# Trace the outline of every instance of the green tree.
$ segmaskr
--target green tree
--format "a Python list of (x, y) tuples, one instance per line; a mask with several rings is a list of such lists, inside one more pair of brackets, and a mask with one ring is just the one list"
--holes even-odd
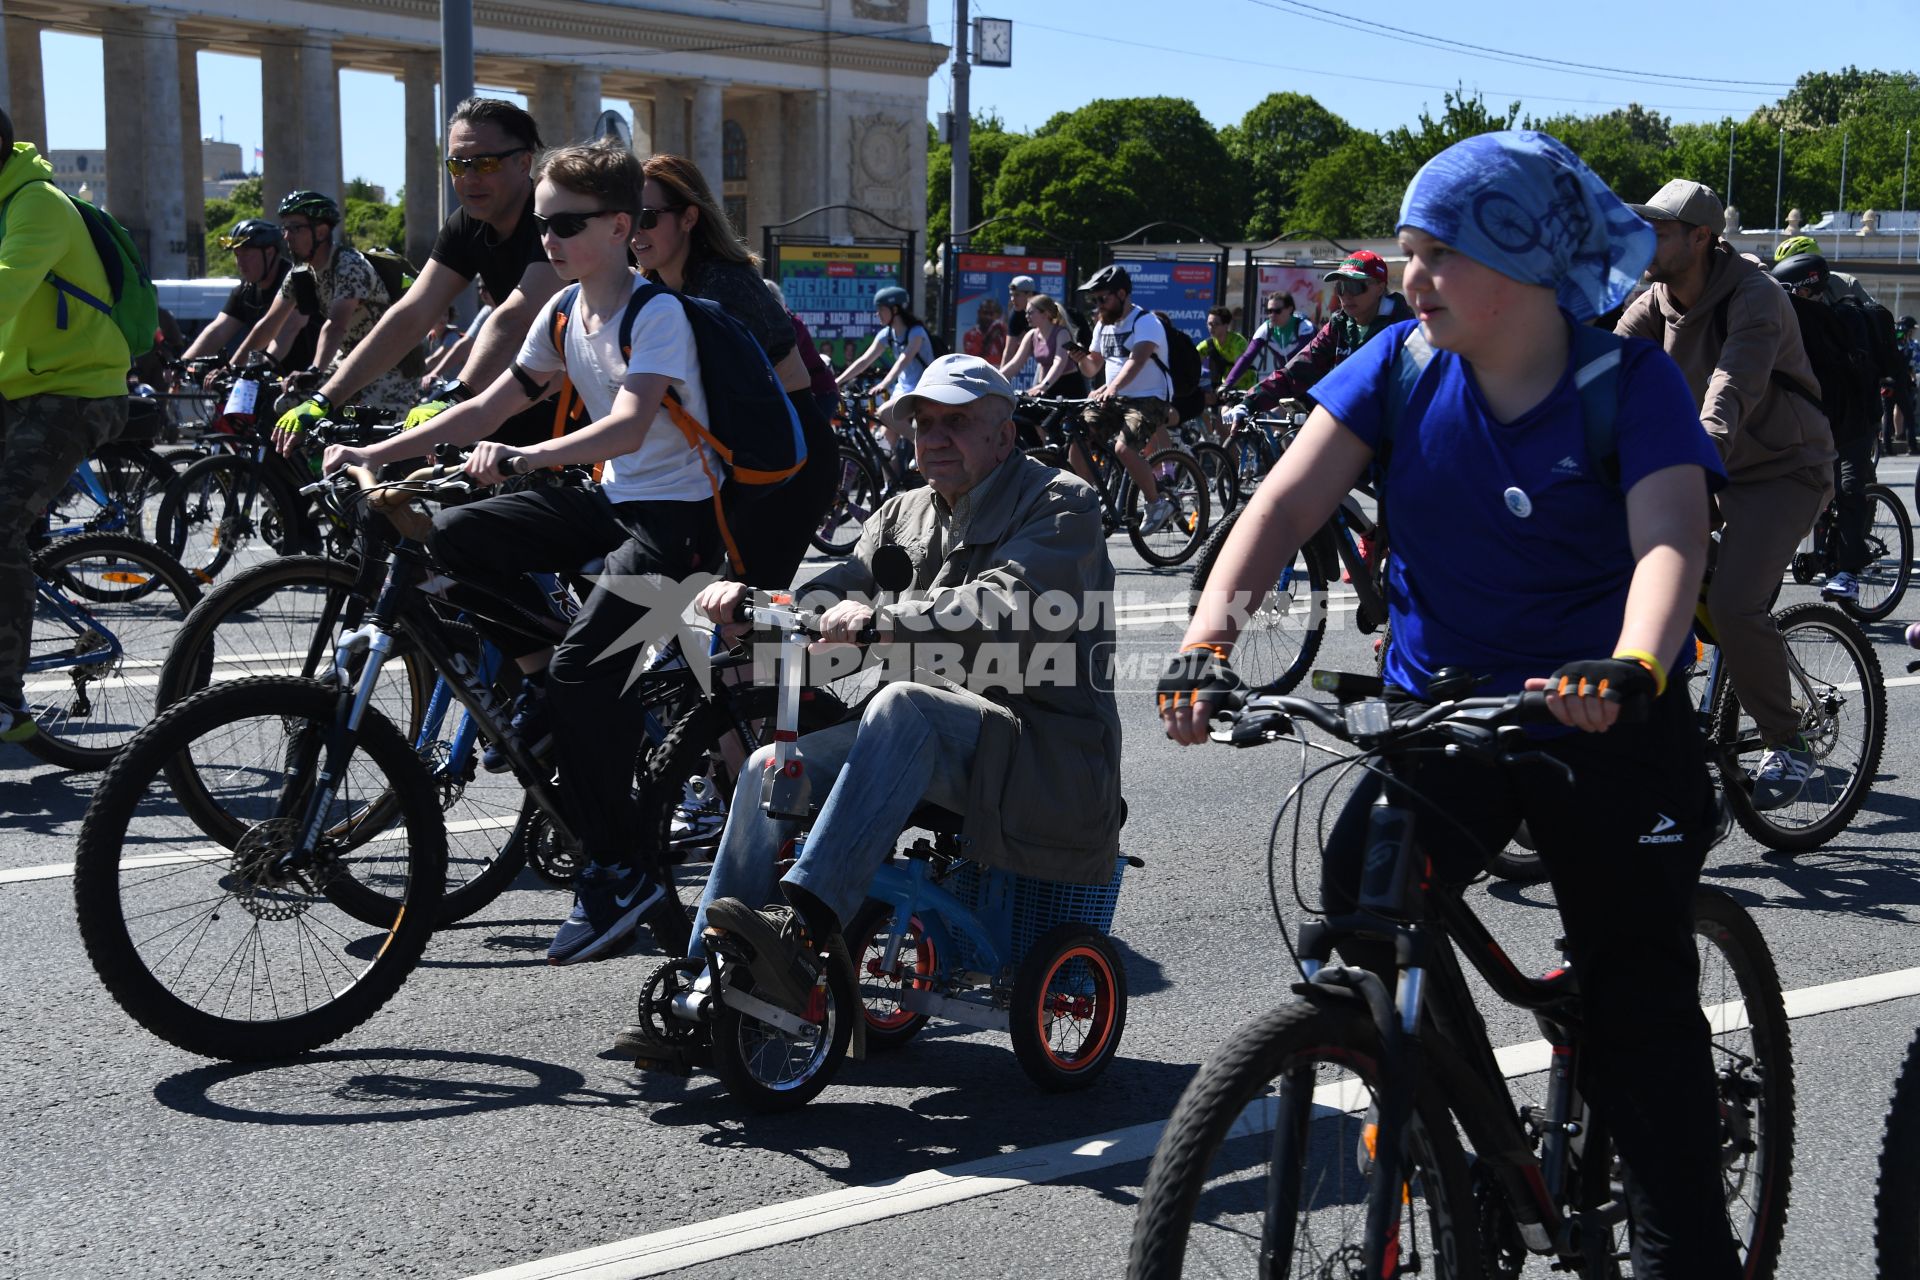
[(238, 268), (232, 252), (221, 245), (220, 240), (241, 220), (263, 216), (260, 204), (260, 184), (258, 179), (248, 179), (237, 184), (229, 197), (210, 199), (205, 202), (203, 220), (205, 228), (204, 243), (207, 276), (237, 276)]
[(1239, 176), (1220, 136), (1192, 102), (1181, 98), (1100, 99), (1069, 113), (1059, 113), (1035, 132), (1036, 139), (1057, 136), (1070, 138), (1095, 155), (1110, 159), (1107, 168), (1129, 190), (1112, 192), (1114, 203), (1141, 215), (1131, 222), (1115, 217), (1101, 219), (1105, 239), (1123, 234), (1148, 221), (1161, 220), (1186, 223), (1216, 239), (1235, 236), (1241, 230)]
[(1356, 131), (1347, 141), (1311, 165), (1302, 176), (1291, 218), (1298, 229), (1336, 238), (1392, 235), (1402, 194), (1412, 174), (1392, 148), (1377, 135)]
[[(969, 205), (972, 223), (979, 223), (986, 215), (984, 207), (1006, 157), (1027, 135), (1006, 130), (1003, 120), (996, 114), (974, 115), (969, 141)], [(929, 125), (927, 188), (928, 225), (930, 238), (936, 240), (950, 228), (952, 152), (949, 144), (939, 142), (933, 126)]]
[(1311, 165), (1346, 142), (1353, 131), (1347, 123), (1307, 95), (1285, 92), (1270, 94), (1246, 113), (1240, 124), (1220, 130), (1222, 141), (1245, 184), (1243, 234), (1249, 239), (1267, 239), (1284, 233), (1298, 196), (1299, 183)]
[(404, 248), (404, 212), (401, 208), (372, 201), (348, 197), (343, 213), (343, 228), (348, 241), (358, 247), (380, 247)]
[(1070, 135), (1037, 136), (1020, 144), (1006, 157), (994, 186), (990, 209), (1005, 220), (994, 227), (995, 239), (1052, 247), (1078, 255), (1082, 261), (1094, 261), (1101, 241), (1117, 236), (1149, 220), (1143, 201), (1113, 158), (1099, 153)]
[(1461, 87), (1443, 94), (1443, 114), (1437, 121), (1424, 106), (1415, 126), (1400, 126), (1384, 135), (1384, 140), (1399, 160), (1408, 181), (1427, 160), (1458, 141), (1484, 133), (1512, 129), (1519, 114), (1520, 102), (1512, 102), (1503, 116), (1487, 110), (1483, 94), (1476, 92), (1470, 95)]
[(1528, 119), (1524, 127), (1551, 134), (1567, 145), (1624, 200), (1644, 200), (1670, 177), (1671, 120), (1636, 104), (1599, 115), (1582, 117), (1566, 114), (1539, 121)]
[(362, 177), (355, 177), (347, 182), (343, 195), (345, 200), (357, 200), (375, 203), (382, 203), (373, 184)]

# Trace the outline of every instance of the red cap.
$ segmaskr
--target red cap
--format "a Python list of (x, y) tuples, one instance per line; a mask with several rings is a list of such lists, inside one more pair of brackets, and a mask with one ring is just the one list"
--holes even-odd
[(1349, 255), (1338, 268), (1326, 274), (1323, 279), (1329, 281), (1341, 278), (1387, 282), (1389, 278), (1387, 263), (1373, 251), (1361, 250)]

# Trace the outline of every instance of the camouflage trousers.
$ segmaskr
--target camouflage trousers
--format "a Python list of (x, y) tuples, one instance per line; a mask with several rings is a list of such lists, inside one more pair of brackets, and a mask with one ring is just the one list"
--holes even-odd
[(19, 703), (23, 700), (23, 671), (29, 653), (35, 594), (28, 541), (50, 501), (59, 493), (80, 463), (123, 432), (128, 417), (125, 397), (93, 399), (53, 395), (40, 395), (0, 401), (0, 702)]

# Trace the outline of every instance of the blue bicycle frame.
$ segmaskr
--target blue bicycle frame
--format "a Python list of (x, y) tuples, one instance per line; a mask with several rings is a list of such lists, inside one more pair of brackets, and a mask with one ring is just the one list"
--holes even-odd
[(123, 655), (123, 644), (89, 612), (74, 603), (44, 579), (35, 576), (35, 593), (76, 635), (88, 631), (106, 641), (106, 647), (82, 654), (58, 655), (28, 659), (25, 670), (30, 673), (84, 666), (97, 666), (116, 660)]

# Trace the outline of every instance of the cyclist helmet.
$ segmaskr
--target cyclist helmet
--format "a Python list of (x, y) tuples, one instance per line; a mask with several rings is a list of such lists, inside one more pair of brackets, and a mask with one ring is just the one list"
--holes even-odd
[(874, 295), (873, 302), (875, 306), (887, 306), (897, 310), (906, 309), (910, 303), (910, 295), (905, 288), (898, 286), (888, 286), (880, 289)]
[(1781, 241), (1774, 251), (1773, 259), (1777, 263), (1795, 255), (1810, 254), (1817, 255), (1819, 251), (1817, 242), (1811, 236), (1797, 235)]
[(1771, 271), (1773, 278), (1789, 289), (1809, 284), (1818, 284), (1824, 282), (1828, 273), (1828, 266), (1824, 257), (1816, 253), (1798, 253), (1776, 262)]
[(1897, 328), (1903, 331), (1913, 329), (1917, 326), (1920, 326), (1920, 321), (1911, 315), (1902, 315), (1897, 322)]
[(342, 220), (340, 208), (333, 199), (315, 191), (307, 190), (297, 190), (284, 197), (278, 208), (278, 216), (283, 218), (291, 214), (301, 213), (318, 222), (336, 225)]
[(284, 246), (284, 237), (277, 223), (263, 218), (248, 218), (237, 223), (222, 236), (220, 242), (221, 246), (230, 250), (241, 247), (281, 250)]
[(1109, 264), (1099, 270), (1088, 280), (1079, 286), (1080, 292), (1092, 292), (1104, 290), (1123, 289), (1131, 291), (1131, 278), (1126, 269), (1118, 264)]

